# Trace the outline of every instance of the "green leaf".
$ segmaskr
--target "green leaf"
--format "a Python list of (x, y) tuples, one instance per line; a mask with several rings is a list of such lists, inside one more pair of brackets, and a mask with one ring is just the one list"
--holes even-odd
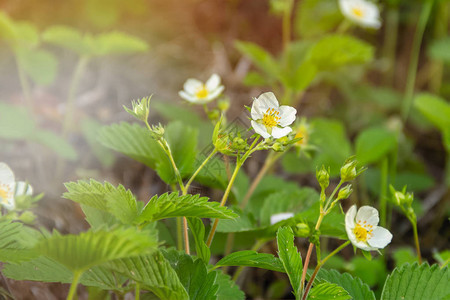
[(91, 54), (93, 46), (90, 42), (92, 38), (91, 36), (85, 36), (79, 31), (73, 28), (67, 26), (63, 26), (57, 25), (58, 26), (53, 26), (44, 31), (42, 35), (42, 38), (45, 42), (69, 49), (81, 55), (87, 55)]
[(428, 52), (429, 56), (433, 59), (442, 61), (448, 63), (450, 62), (450, 37), (448, 36), (444, 38), (439, 40), (433, 41), (429, 47)]
[(410, 300), (421, 299), (448, 299), (450, 292), (450, 286), (448, 283), (450, 279), (450, 270), (446, 267), (441, 269), (437, 263), (431, 266), (426, 263), (420, 265), (417, 263), (411, 264), (406, 264), (396, 269), (387, 277), (381, 297), (382, 300), (397, 299), (406, 299)]
[(353, 299), (376, 300), (374, 293), (371, 291), (369, 286), (363, 282), (360, 278), (354, 277), (347, 273), (341, 274), (335, 270), (329, 270), (321, 269), (317, 275), (315, 280), (315, 284), (327, 282), (335, 284), (344, 288)]
[(135, 281), (143, 284), (143, 289), (149, 290), (155, 294), (161, 299), (175, 300), (184, 299), (190, 299), (185, 289), (181, 283), (176, 273), (167, 260), (159, 250), (154, 253), (149, 255), (119, 259), (108, 263), (107, 266), (117, 272)]
[(105, 200), (107, 204), (107, 210), (112, 214), (124, 224), (134, 224), (138, 215), (138, 211), (136, 199), (130, 190), (126, 190), (121, 184), (118, 188), (106, 194), (105, 195)]
[(188, 220), (189, 228), (191, 231), (195, 241), (197, 256), (203, 260), (206, 264), (208, 264), (210, 259), (211, 253), (210, 248), (206, 245), (205, 240), (205, 227), (201, 219), (196, 217), (192, 217), (187, 219)]
[(177, 193), (166, 193), (158, 197), (157, 195), (151, 198), (143, 210), (139, 218), (139, 222), (143, 222), (154, 221), (162, 219), (183, 216), (188, 217), (211, 218), (231, 219), (237, 217), (235, 213), (226, 207), (221, 207), (218, 202), (208, 202), (208, 197), (200, 197), (200, 195), (187, 195), (181, 196)]
[(342, 287), (336, 284), (325, 282), (326, 283), (321, 283), (313, 287), (308, 295), (308, 299), (326, 300), (330, 299), (345, 300), (352, 299), (352, 298), (346, 290)]
[(364, 165), (377, 162), (383, 158), (396, 148), (397, 144), (397, 139), (394, 133), (386, 129), (377, 127), (364, 130), (360, 132), (355, 142), (356, 148), (356, 155), (360, 163)]
[(85, 118), (81, 124), (81, 129), (86, 140), (95, 156), (101, 163), (105, 167), (111, 167), (115, 160), (114, 154), (108, 149), (98, 142), (97, 138), (99, 130), (104, 126), (94, 119), (90, 118)]
[(271, 54), (269, 53), (261, 47), (251, 42), (237, 41), (235, 44), (236, 49), (244, 55), (248, 57), (255, 65), (266, 73), (269, 77), (274, 78), (278, 77), (279, 69), (278, 64)]
[(422, 93), (416, 96), (414, 104), (416, 109), (417, 109), (432, 123), (438, 128), (442, 131), (446, 130), (450, 125), (450, 104), (445, 101), (445, 100), (434, 95)]
[(28, 22), (16, 21), (10, 18), (2, 12), (0, 12), (0, 38), (4, 39), (9, 45), (15, 51), (22, 48), (32, 48), (37, 46), (39, 42), (39, 36), (37, 28), (32, 24)]
[(61, 157), (71, 161), (77, 160), (78, 155), (75, 149), (65, 139), (58, 135), (50, 131), (44, 130), (36, 130), (32, 137), (28, 137), (28, 140), (34, 141), (47, 147), (52, 150)]
[(295, 71), (290, 74), (282, 73), (281, 80), (285, 86), (293, 90), (293, 91), (300, 92), (306, 89), (311, 83), (315, 78), (317, 74), (317, 69), (316, 65), (308, 61), (299, 66)]
[(295, 297), (299, 298), (301, 293), (300, 289), (301, 277), (303, 267), (301, 254), (299, 253), (297, 248), (294, 244), (294, 235), (290, 227), (280, 227), (278, 230), (277, 235), (278, 255), (280, 259), (289, 278)]
[(220, 271), (214, 271), (217, 275), (215, 284), (216, 283), (219, 287), (217, 293), (217, 300), (244, 300), (245, 298), (245, 293), (240, 290), (238, 285), (236, 285), (234, 281), (232, 281), (230, 276)]
[(5, 262), (9, 262), (16, 263), (31, 259), (36, 256), (34, 252), (30, 249), (37, 240), (37, 233), (33, 229), (30, 233), (21, 223), (16, 222), (12, 223), (8, 221), (0, 221), (0, 261)]
[(333, 70), (337, 68), (349, 65), (362, 64), (369, 62), (374, 58), (374, 48), (365, 42), (348, 35), (344, 35), (332, 34), (334, 35), (325, 36), (314, 45), (310, 51), (309, 60), (316, 65), (318, 69), (323, 71), (328, 70)]
[[(30, 261), (19, 264), (9, 264), (5, 265), (2, 271), (6, 277), (16, 280), (25, 280), (47, 282), (53, 282), (70, 283), (72, 280), (72, 272), (63, 265), (51, 259), (44, 256), (41, 256)], [(106, 268), (100, 267), (93, 267), (83, 274), (80, 281), (84, 286), (92, 286), (110, 290), (122, 290), (123, 288), (116, 282), (118, 279), (116, 275)]]
[(158, 243), (146, 232), (138, 232), (133, 229), (116, 229), (111, 231), (106, 231), (102, 230), (85, 232), (78, 235), (68, 235), (62, 236), (56, 233), (52, 236), (39, 242), (36, 247), (37, 251), (46, 256), (62, 264), (73, 272), (85, 271), (91, 267), (105, 263), (111, 260), (140, 255), (154, 250)]
[(238, 217), (230, 220), (220, 220), (217, 227), (216, 231), (219, 232), (229, 233), (232, 232), (242, 232), (255, 230), (257, 227), (257, 223), (253, 215), (242, 211), (238, 208), (235, 207), (234, 210)]
[(140, 52), (144, 52), (148, 50), (148, 44), (143, 40), (134, 36), (129, 35), (124, 33), (115, 31), (113, 32), (102, 34), (96, 37), (96, 47), (95, 55), (101, 56), (105, 55), (118, 54), (131, 54)]
[(265, 253), (259, 253), (255, 251), (247, 250), (243, 251), (238, 251), (233, 253), (226, 256), (216, 263), (215, 267), (228, 266), (241, 266), (254, 267), (281, 272), (285, 272), (284, 267), (279, 258), (275, 257), (271, 254)]
[(403, 247), (405, 248), (397, 248), (393, 254), (393, 257), (395, 262), (395, 266), (398, 267), (403, 265), (407, 263), (411, 264), (417, 261), (417, 256), (416, 256), (411, 248)]
[(295, 19), (295, 28), (300, 36), (307, 38), (319, 36), (329, 32), (335, 28), (343, 19), (342, 15), (338, 7), (338, 3), (333, 0), (304, 0), (298, 4), (297, 16)]
[(200, 259), (194, 259), (183, 252), (179, 252), (173, 249), (162, 252), (168, 261), (169, 261), (189, 295), (189, 299), (193, 300), (196, 299), (216, 299), (219, 286), (215, 283), (217, 275), (217, 272), (208, 272), (206, 264)]
[(46, 50), (39, 49), (19, 48), (16, 52), (20, 66), (31, 78), (34, 82), (40, 85), (47, 85), (52, 84), (57, 74), (58, 62), (55, 56)]

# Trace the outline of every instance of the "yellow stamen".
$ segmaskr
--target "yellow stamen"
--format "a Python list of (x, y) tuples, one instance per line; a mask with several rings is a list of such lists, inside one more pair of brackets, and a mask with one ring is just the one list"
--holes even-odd
[(8, 186), (1, 184), (0, 185), (0, 199), (4, 202), (6, 202), (11, 195), (11, 193)]
[(195, 93), (197, 94), (195, 94), (197, 98), (206, 98), (208, 95), (208, 90), (207, 90), (205, 85), (204, 85)]
[[(353, 234), (354, 233), (357, 240), (358, 241), (366, 242), (370, 237), (372, 234), (372, 228), (371, 230), (367, 230), (366, 228), (362, 226), (358, 223), (353, 230)], [(371, 227), (370, 224), (369, 226)]]
[(353, 14), (359, 18), (362, 18), (364, 16), (364, 12), (361, 8), (357, 7), (353, 7), (352, 10)]
[(262, 124), (268, 128), (272, 128), (278, 125), (279, 121), (282, 118), (278, 116), (280, 113), (273, 108), (269, 108), (264, 114), (262, 120)]

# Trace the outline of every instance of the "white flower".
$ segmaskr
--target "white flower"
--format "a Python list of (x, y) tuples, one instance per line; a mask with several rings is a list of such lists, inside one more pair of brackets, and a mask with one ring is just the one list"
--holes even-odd
[(296, 109), (289, 106), (280, 106), (275, 96), (272, 92), (267, 92), (262, 94), (257, 98), (255, 98), (251, 109), (251, 117), (252, 119), (251, 124), (256, 133), (260, 134), (264, 138), (273, 137), (277, 139), (285, 136), (293, 130), (288, 125), (292, 124), (296, 117)]
[(0, 163), (0, 205), (3, 205), (7, 209), (12, 211), (15, 207), (15, 197), (25, 195), (32, 195), (32, 187), (25, 182), (21, 181), (15, 182), (15, 178), (13, 173), (6, 163)]
[(373, 3), (368, 1), (362, 0), (339, 0), (340, 9), (343, 15), (351, 21), (358, 24), (363, 27), (373, 28), (377, 29), (381, 27), (380, 16), (380, 12), (377, 6)]
[(281, 213), (275, 214), (270, 217), (270, 221), (271, 225), (272, 225), (279, 222), (293, 217), (295, 215), (292, 213), (288, 212), (286, 213)]
[(185, 89), (179, 92), (179, 96), (188, 101), (192, 103), (199, 104), (204, 104), (209, 102), (215, 99), (221, 94), (225, 87), (221, 84), (221, 80), (220, 75), (214, 74), (204, 83), (196, 79), (189, 79), (185, 82), (183, 88)]
[(369, 206), (363, 206), (357, 211), (356, 205), (353, 205), (347, 212), (345, 216), (345, 226), (348, 237), (353, 245), (365, 251), (371, 251), (383, 248), (391, 242), (393, 235), (386, 229), (377, 225), (379, 221), (378, 211), (374, 208)]

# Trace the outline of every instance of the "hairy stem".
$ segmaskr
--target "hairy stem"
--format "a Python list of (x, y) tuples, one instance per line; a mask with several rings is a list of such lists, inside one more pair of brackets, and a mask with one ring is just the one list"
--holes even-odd
[(316, 276), (318, 273), (320, 269), (325, 263), (325, 262), (344, 248), (351, 243), (348, 241), (346, 242), (337, 248), (326, 257), (317, 264), (313, 273), (310, 278), (303, 294), (302, 300), (306, 300), (309, 292), (311, 288)]
[(202, 169), (207, 163), (217, 152), (217, 151), (215, 148), (210, 154), (203, 162), (194, 173), (186, 184), (185, 187), (185, 191), (187, 192), (189, 187), (194, 179), (199, 174)]
[(414, 238), (415, 245), (416, 249), (417, 256), (419, 264), (423, 263), (422, 262), (422, 260), (420, 246), (417, 227), (417, 222), (410, 220), (411, 223), (413, 228)]

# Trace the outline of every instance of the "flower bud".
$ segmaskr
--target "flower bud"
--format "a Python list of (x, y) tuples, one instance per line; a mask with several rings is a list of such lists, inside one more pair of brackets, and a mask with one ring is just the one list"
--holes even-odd
[(353, 157), (349, 157), (351, 158), (347, 159), (343, 166), (342, 166), (340, 171), (341, 175), (341, 178), (342, 182), (346, 182), (351, 181), (361, 174), (367, 168), (362, 167), (358, 171), (356, 167), (358, 162)]
[(353, 186), (350, 184), (339, 190), (337, 199), (341, 200), (342, 199), (346, 199), (350, 196), (353, 191), (351, 187)]
[(293, 227), (294, 231), (295, 236), (304, 237), (308, 237), (310, 234), (310, 229), (308, 225), (304, 223), (298, 223), (294, 229)]
[(286, 149), (285, 148), (281, 143), (277, 142), (272, 145), (272, 149), (277, 152), (282, 152)]
[(216, 109), (214, 109), (208, 112), (208, 118), (213, 121), (218, 120), (221, 115), (219, 111)]
[(327, 171), (323, 164), (321, 168), (322, 169), (317, 170), (316, 168), (316, 177), (319, 184), (323, 190), (327, 188), (329, 185), (329, 176), (330, 178), (329, 172), (329, 168)]
[(220, 111), (225, 112), (227, 111), (230, 105), (229, 99), (220, 99), (217, 104), (217, 108), (218, 107)]
[(124, 106), (124, 109), (130, 114), (140, 121), (147, 122), (148, 117), (149, 113), (149, 106), (152, 95), (148, 97), (142, 99), (137, 101), (133, 100), (132, 103), (132, 109), (130, 109)]

